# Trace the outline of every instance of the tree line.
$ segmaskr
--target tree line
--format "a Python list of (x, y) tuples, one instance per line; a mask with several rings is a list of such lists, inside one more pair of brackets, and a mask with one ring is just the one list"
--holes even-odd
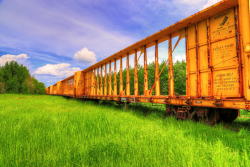
[[(178, 95), (185, 95), (186, 93), (186, 62), (184, 61), (176, 61), (173, 66), (174, 70), (174, 74), (175, 94)], [(160, 94), (163, 95), (168, 95), (168, 66), (164, 63), (166, 62), (163, 62), (159, 64), (159, 74), (161, 71), (160, 80)], [(148, 74), (148, 89), (150, 90), (154, 84), (155, 80), (155, 63), (154, 62), (150, 63), (149, 63), (147, 68)], [(144, 68), (142, 65), (138, 65), (138, 75), (139, 95), (143, 95), (144, 93)], [(133, 95), (134, 93), (134, 68), (130, 67), (129, 69), (130, 77), (130, 94)], [(123, 89), (126, 90), (126, 75), (127, 69), (123, 69), (122, 71), (123, 81)], [(119, 88), (120, 82), (120, 71), (116, 73), (117, 83), (117, 91), (120, 92)], [(152, 90), (152, 95), (154, 95), (156, 90), (152, 89)], [(115, 81), (114, 80), (114, 75), (112, 72), (112, 81)], [(112, 90), (114, 87), (114, 83), (112, 82)], [(103, 80), (104, 82), (104, 78), (103, 76)]]
[(44, 94), (45, 92), (45, 85), (41, 82), (38, 81), (38, 80), (31, 76), (29, 70), (23, 65), (21, 65), (14, 61), (10, 61), (12, 62), (7, 62), (5, 65), (0, 67), (0, 93), (12, 93), (31, 94)]

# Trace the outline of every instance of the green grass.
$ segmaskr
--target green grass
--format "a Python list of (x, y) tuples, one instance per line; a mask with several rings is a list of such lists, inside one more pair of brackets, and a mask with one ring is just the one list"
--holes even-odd
[(23, 166), (40, 167), (47, 166), (51, 167), (74, 166), (100, 166), (104, 167), (135, 166), (143, 166), (186, 167), (190, 166), (199, 167), (213, 166), (224, 167), (250, 166), (250, 136), (249, 127), (245, 126), (244, 122), (249, 122), (249, 120), (238, 120), (235, 124), (237, 131), (228, 129), (221, 125), (211, 127), (203, 124), (187, 121), (178, 121), (173, 118), (164, 118), (162, 112), (149, 112), (145, 114), (138, 109), (146, 110), (146, 108), (136, 105), (132, 105), (132, 109), (125, 111), (116, 105), (110, 104), (101, 104), (52, 96), (12, 95), (0, 95), (0, 166)]

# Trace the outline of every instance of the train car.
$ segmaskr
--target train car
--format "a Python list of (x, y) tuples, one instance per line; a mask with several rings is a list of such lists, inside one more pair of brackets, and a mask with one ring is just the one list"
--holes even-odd
[(48, 91), (49, 93), (47, 94), (52, 94), (52, 86), (50, 86), (48, 87)]
[(58, 95), (57, 88), (57, 84), (52, 85), (50, 87), (50, 91), (52, 95)]
[[(174, 115), (180, 119), (188, 119), (208, 121), (210, 123), (215, 123), (220, 121), (231, 122), (237, 118), (239, 109), (250, 109), (250, 5), (249, 0), (224, 0), (152, 35), (140, 41), (87, 68), (62, 81), (62, 95), (67, 96), (90, 99), (113, 100), (123, 102), (142, 102), (167, 104), (167, 114)], [(175, 73), (178, 68), (177, 64), (181, 62), (185, 62), (186, 73), (183, 82), (179, 82), (178, 77)], [(177, 93), (176, 84), (186, 84), (186, 90), (184, 94)], [(154, 71), (153, 76), (148, 67), (154, 65)], [(167, 91), (163, 92), (164, 86), (167, 87)], [(142, 75), (143, 80), (139, 79)]]
[(56, 83), (56, 95), (62, 95), (62, 90), (61, 81), (60, 81)]
[(49, 94), (49, 87), (45, 88), (45, 93), (48, 94)]
[(85, 91), (84, 93), (85, 87), (84, 88), (85, 79), (84, 72), (80, 71), (79, 71), (75, 73), (74, 76), (74, 86), (75, 92), (74, 97), (81, 98), (83, 98), (85, 95)]
[(74, 79), (74, 75), (72, 76), (71, 76), (61, 81), (61, 92), (63, 96), (66, 96), (75, 97), (75, 90), (74, 81), (75, 83)]

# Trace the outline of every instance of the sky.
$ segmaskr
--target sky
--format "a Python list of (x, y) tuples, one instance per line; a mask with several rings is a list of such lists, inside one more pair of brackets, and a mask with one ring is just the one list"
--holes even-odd
[(220, 0), (0, 0), (0, 66), (4, 65), (6, 62), (14, 60), (21, 64), (27, 66), (33, 76), (48, 86), (60, 80), (101, 60), (152, 34), (213, 4)]

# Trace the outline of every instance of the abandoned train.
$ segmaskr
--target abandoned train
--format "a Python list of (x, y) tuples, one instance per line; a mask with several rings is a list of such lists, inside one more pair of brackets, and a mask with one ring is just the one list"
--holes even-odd
[[(79, 98), (109, 100), (132, 103), (144, 102), (166, 104), (168, 114), (172, 114), (181, 119), (187, 119), (202, 120), (214, 123), (221, 121), (231, 122), (237, 118), (239, 109), (250, 109), (250, 0), (224, 0), (156, 33), (132, 45), (93, 65), (82, 71), (78, 71), (73, 75), (45, 89), (47, 94), (56, 95), (67, 96)], [(184, 95), (177, 94), (175, 90), (176, 80), (174, 64), (181, 61), (186, 63), (185, 76), (182, 81), (186, 83), (186, 90)], [(153, 76), (149, 74), (149, 70), (148, 66), (153, 64), (154, 68)], [(163, 91), (164, 83), (168, 91)]]

